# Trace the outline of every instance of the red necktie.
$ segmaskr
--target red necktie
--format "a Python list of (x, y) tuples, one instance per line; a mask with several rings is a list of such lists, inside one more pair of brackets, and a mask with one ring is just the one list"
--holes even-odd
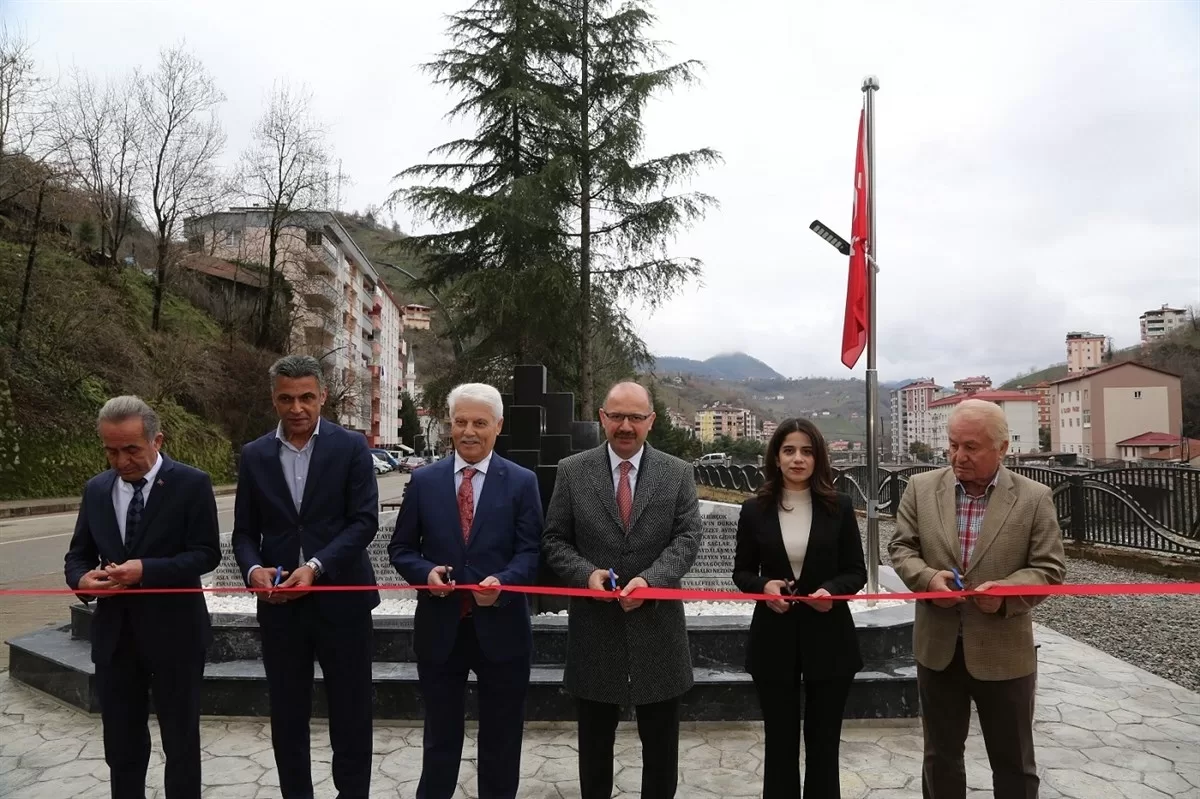
[(621, 461), (620, 466), (620, 474), (616, 498), (618, 509), (623, 524), (627, 529), (630, 523), (633, 506), (632, 492), (629, 475), (633, 465), (628, 461)]
[[(464, 543), (468, 541), (474, 514), (474, 496), (472, 478), (477, 471), (475, 467), (467, 466), (462, 471), (461, 482), (457, 494), (457, 501), (460, 518), (460, 523)], [(471, 614), (473, 603), (469, 592), (463, 591), (461, 597), (460, 618), (464, 618)]]
[(472, 481), (473, 475), (478, 471), (474, 467), (468, 466), (462, 470), (462, 478), (457, 494), (457, 499), (461, 528), (464, 541), (468, 539), (473, 521), (474, 511), (474, 495)]

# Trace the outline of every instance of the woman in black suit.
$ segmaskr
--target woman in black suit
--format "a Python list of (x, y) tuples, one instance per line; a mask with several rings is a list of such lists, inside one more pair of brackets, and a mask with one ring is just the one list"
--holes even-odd
[[(813, 799), (840, 797), (838, 755), (843, 712), (854, 675), (864, 667), (848, 602), (790, 602), (780, 599), (756, 603), (750, 630), (746, 665), (758, 693), (765, 729), (764, 799), (796, 799), (802, 795), (799, 760), (802, 706), (805, 756), (804, 795)], [(764, 461), (765, 482), (755, 497), (743, 503), (739, 519), (733, 580), (744, 593), (795, 594), (816, 597), (856, 594), (866, 583), (866, 568), (857, 520), (850, 498), (835, 491), (826, 443), (817, 428), (807, 419), (789, 419), (780, 424), (770, 442)]]

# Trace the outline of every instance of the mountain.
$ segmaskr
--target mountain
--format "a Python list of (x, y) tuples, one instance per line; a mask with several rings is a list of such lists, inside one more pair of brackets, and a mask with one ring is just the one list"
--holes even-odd
[(657, 375), (676, 374), (683, 374), (719, 380), (737, 381), (755, 379), (784, 380), (783, 376), (761, 361), (740, 351), (716, 355), (703, 361), (679, 357), (665, 356), (656, 356), (652, 368)]

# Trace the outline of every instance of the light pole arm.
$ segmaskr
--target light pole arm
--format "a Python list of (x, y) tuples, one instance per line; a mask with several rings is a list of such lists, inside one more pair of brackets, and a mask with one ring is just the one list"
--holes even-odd
[[(448, 325), (454, 353), (456, 358), (462, 357), (463, 349), (462, 344), (455, 330), (455, 323), (447, 307), (433, 290), (427, 287), (425, 289), (430, 295), (446, 318)], [(373, 263), (396, 270), (414, 282), (420, 280), (408, 270), (393, 263), (378, 261)]]

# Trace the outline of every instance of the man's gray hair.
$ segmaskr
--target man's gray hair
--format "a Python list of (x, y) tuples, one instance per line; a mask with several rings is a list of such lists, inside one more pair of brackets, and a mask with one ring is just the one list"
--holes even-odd
[(989, 438), (997, 449), (1008, 443), (1010, 439), (1010, 432), (1005, 411), (997, 404), (989, 401), (977, 399), (967, 399), (958, 404), (956, 408), (950, 414), (947, 425), (953, 424), (957, 418), (967, 418), (976, 420), (982, 423)]
[(280, 377), (295, 379), (307, 377), (315, 377), (319, 387), (324, 388), (323, 370), (319, 361), (314, 357), (307, 355), (289, 355), (280, 358), (272, 364), (269, 370), (269, 375), (273, 385), (276, 379)]
[(149, 442), (154, 440), (161, 430), (159, 415), (145, 402), (139, 397), (131, 395), (124, 395), (109, 399), (102, 407), (98, 415), (97, 425), (104, 422), (119, 423), (135, 417), (142, 419), (145, 440)]
[(480, 383), (468, 383), (458, 385), (449, 393), (447, 401), (450, 415), (453, 417), (457, 403), (463, 399), (487, 404), (492, 411), (494, 419), (499, 422), (503, 417), (503, 402), (500, 392), (491, 385)]

